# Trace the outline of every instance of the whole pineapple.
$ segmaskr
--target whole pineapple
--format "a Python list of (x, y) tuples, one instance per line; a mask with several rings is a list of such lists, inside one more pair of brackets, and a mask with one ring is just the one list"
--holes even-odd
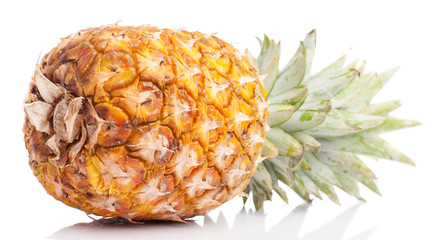
[(160, 219), (177, 221), (207, 212), (238, 195), (246, 197), (252, 193), (256, 208), (260, 208), (265, 200), (270, 200), (274, 190), (287, 202), (286, 193), (277, 182), (282, 181), (309, 202), (311, 195), (321, 198), (319, 190), (338, 203), (334, 188), (336, 186), (360, 199), (357, 182), (361, 182), (377, 193), (375, 176), (355, 154), (363, 154), (411, 163), (409, 159), (376, 135), (383, 132), (416, 125), (414, 121), (398, 119), (386, 115), (399, 106), (396, 101), (370, 105), (370, 100), (395, 71), (378, 74), (361, 75), (363, 66), (357, 67), (356, 62), (343, 68), (344, 56), (314, 76), (310, 74), (315, 45), (315, 30), (309, 34), (288, 64), (280, 72), (278, 68), (280, 45), (265, 37), (260, 43), (262, 48), (258, 58), (240, 53), (229, 44), (213, 36), (181, 30), (160, 29), (153, 27), (122, 27), (113, 25), (83, 30), (62, 40), (60, 44), (44, 57), (37, 67), (25, 105), (26, 118), (24, 128), (26, 145), (30, 156), (30, 166), (49, 194), (71, 206), (96, 215), (125, 218), (131, 221)]
[(36, 70), (25, 105), (26, 119), (24, 127), (26, 146), (30, 154), (30, 166), (49, 194), (69, 205), (89, 213), (108, 217), (117, 216), (132, 220), (160, 219), (165, 220), (179, 220), (203, 213), (218, 206), (243, 192), (261, 159), (267, 116), (266, 93), (257, 70), (249, 64), (249, 60), (227, 43), (213, 36), (179, 30), (160, 29), (153, 27), (132, 27), (106, 26), (83, 30), (62, 40), (60, 44), (42, 59)]

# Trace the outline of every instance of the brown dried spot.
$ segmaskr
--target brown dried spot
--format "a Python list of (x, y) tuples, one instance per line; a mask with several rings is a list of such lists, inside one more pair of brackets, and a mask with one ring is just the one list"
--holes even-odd
[(49, 104), (41, 101), (37, 101), (37, 102), (28, 103), (24, 104), (24, 109), (27, 116), (30, 122), (38, 131), (43, 132), (50, 134), (52, 131), (49, 123), (48, 118), (51, 113), (53, 107)]
[(76, 65), (75, 68), (75, 73), (79, 79), (80, 78), (83, 77), (92, 65), (95, 58), (98, 53), (95, 51), (90, 43), (86, 41), (81, 43), (75, 47), (68, 49), (60, 56), (59, 61), (61, 65), (68, 62), (72, 62)]
[(105, 120), (100, 118), (97, 113), (93, 105), (87, 101), (85, 101), (85, 107), (86, 111), (84, 115), (85, 117), (85, 124), (87, 132), (88, 138), (87, 142), (85, 147), (89, 150), (93, 149), (95, 145), (98, 141), (98, 135)]
[(120, 108), (108, 103), (100, 103), (95, 106), (95, 110), (101, 118), (105, 120), (101, 126), (100, 131), (98, 135), (98, 144), (107, 147), (119, 146), (125, 143), (130, 135), (131, 131), (131, 126), (128, 115)]
[(52, 104), (55, 102), (55, 101), (63, 92), (60, 88), (44, 75), (41, 71), (39, 67), (38, 66), (35, 75), (35, 82), (39, 92), (45, 102)]
[(55, 71), (53, 75), (54, 81), (56, 82), (60, 82), (68, 91), (73, 92), (77, 95), (79, 96), (83, 95), (83, 91), (77, 79), (77, 77), (75, 71), (73, 67), (73, 63), (72, 62), (68, 62), (68, 63), (62, 65), (57, 69)]

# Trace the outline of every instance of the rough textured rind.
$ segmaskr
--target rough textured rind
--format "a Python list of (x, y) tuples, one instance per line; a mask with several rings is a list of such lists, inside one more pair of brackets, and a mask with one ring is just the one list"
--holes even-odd
[[(256, 169), (264, 141), (267, 113), (264, 106), (266, 93), (257, 70), (249, 64), (248, 60), (229, 44), (213, 36), (181, 30), (160, 29), (146, 26), (136, 27), (105, 26), (80, 31), (63, 39), (53, 50), (43, 57), (32, 81), (26, 105), (39, 104), (52, 113), (43, 112), (36, 120), (32, 119), (35, 114), (27, 114), (23, 130), (33, 172), (49, 194), (68, 205), (90, 213), (107, 217), (122, 217), (132, 221), (161, 219), (179, 221), (208, 211), (242, 193)], [(35, 102), (44, 102), (51, 105), (51, 110), (47, 105)], [(45, 118), (48, 123), (41, 124)]]

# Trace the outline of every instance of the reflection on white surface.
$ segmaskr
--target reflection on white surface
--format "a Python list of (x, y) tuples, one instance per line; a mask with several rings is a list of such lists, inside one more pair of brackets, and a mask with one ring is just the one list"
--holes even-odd
[[(349, 208), (348, 210), (325, 223), (320, 227), (300, 237), (300, 231), (303, 225), (304, 219), (307, 213), (308, 204), (304, 204), (297, 207), (283, 219), (266, 231), (265, 222), (266, 215), (260, 212), (248, 212), (243, 209), (236, 215), (233, 226), (229, 228), (225, 216), (221, 213), (215, 223), (210, 217), (205, 216), (203, 226), (193, 220), (189, 224), (170, 222), (148, 222), (144, 224), (132, 224), (124, 220), (114, 219), (105, 219), (95, 220), (89, 223), (79, 223), (59, 230), (49, 237), (51, 239), (59, 239), (63, 240), (72, 239), (91, 239), (95, 240), (126, 239), (151, 239), (155, 238), (164, 239), (182, 239), (186, 238), (193, 239), (251, 239), (279, 239), (311, 240), (326, 239), (337, 240), (344, 239), (343, 235), (357, 211), (359, 205)], [(367, 240), (376, 229), (372, 228), (368, 230), (346, 239), (349, 240)]]

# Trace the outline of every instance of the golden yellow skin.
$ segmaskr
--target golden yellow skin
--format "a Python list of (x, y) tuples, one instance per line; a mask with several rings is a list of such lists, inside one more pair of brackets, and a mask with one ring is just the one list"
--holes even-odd
[[(40, 61), (39, 67), (41, 75), (36, 70), (25, 105), (27, 114), (24, 129), (26, 146), (29, 152), (30, 165), (38, 179), (49, 194), (68, 205), (90, 213), (107, 217), (122, 217), (132, 221), (157, 219), (179, 221), (199, 214), (203, 214), (242, 193), (254, 173), (259, 162), (265, 131), (267, 116), (265, 97), (266, 93), (258, 72), (234, 47), (214, 36), (180, 30), (161, 29), (154, 27), (135, 27), (105, 26), (83, 30), (66, 38)], [(30, 109), (38, 104), (46, 109), (46, 114), (35, 121)], [(58, 90), (44, 93), (44, 85)]]

